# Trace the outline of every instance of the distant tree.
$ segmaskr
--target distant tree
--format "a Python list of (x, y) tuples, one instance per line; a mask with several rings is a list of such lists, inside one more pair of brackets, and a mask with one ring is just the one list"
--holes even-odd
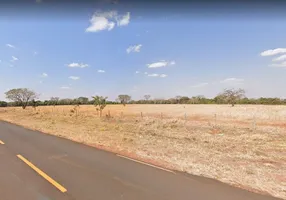
[(206, 103), (206, 99), (205, 96), (201, 95), (197, 95), (199, 96), (194, 96), (191, 98), (190, 98), (189, 102), (193, 104), (199, 104)]
[(95, 108), (96, 106), (96, 110), (100, 112), (100, 117), (102, 116), (102, 112), (103, 110), (106, 106), (106, 99), (109, 97), (97, 96), (93, 96), (92, 99), (93, 97)]
[(49, 102), (51, 103), (49, 104), (54, 106), (58, 104), (60, 98), (58, 97), (51, 97)]
[(18, 88), (16, 89), (12, 89), (6, 92), (5, 94), (7, 99), (8, 99), (15, 102), (22, 107), (24, 110), (28, 104), (28, 103), (31, 99), (35, 99), (38, 98), (37, 94), (33, 91), (26, 88)]
[(8, 103), (4, 101), (0, 101), (0, 107), (7, 107), (8, 105)]
[(179, 104), (182, 97), (180, 96), (176, 96), (175, 99), (177, 104)]
[(118, 101), (125, 106), (127, 103), (131, 101), (131, 96), (127, 95), (119, 95), (118, 97)]
[(144, 95), (144, 98), (147, 102), (151, 97), (151, 95)]
[(190, 97), (184, 96), (180, 98), (179, 103), (182, 104), (187, 104), (190, 99), (188, 98)]
[(226, 103), (226, 100), (224, 95), (222, 94), (217, 95), (214, 99), (215, 103), (220, 104)]
[(31, 104), (35, 111), (36, 109), (36, 108), (38, 105), (38, 101), (35, 101), (35, 99), (32, 99)]
[(87, 97), (79, 97), (78, 100), (79, 104), (88, 104), (89, 100)]
[(241, 89), (225, 89), (223, 93), (219, 94), (227, 103), (232, 105), (233, 106), (241, 99), (245, 97), (245, 90)]
[(59, 102), (60, 105), (71, 105), (73, 101), (72, 99), (67, 98), (65, 99), (60, 99)]

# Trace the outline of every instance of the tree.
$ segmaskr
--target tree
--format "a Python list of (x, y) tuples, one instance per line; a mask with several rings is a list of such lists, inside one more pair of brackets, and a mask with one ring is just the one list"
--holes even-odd
[(8, 103), (4, 101), (0, 101), (0, 107), (7, 107), (8, 105)]
[(179, 101), (180, 104), (187, 104), (189, 101), (190, 100), (189, 97), (185, 96), (182, 96)]
[(68, 98), (64, 99), (60, 99), (59, 102), (60, 105), (71, 105), (71, 104), (73, 100)]
[(144, 95), (144, 98), (147, 102), (151, 97), (151, 95)]
[(181, 96), (177, 96), (175, 97), (176, 103), (177, 104), (179, 104), (182, 97)]
[(36, 99), (32, 99), (31, 104), (35, 111), (36, 109), (37, 105), (38, 107), (38, 102), (36, 101), (34, 100)]
[(109, 97), (97, 96), (93, 96), (92, 99), (93, 97), (95, 108), (96, 106), (96, 110), (100, 112), (100, 118), (102, 115), (102, 111), (106, 106), (106, 99)]
[(118, 97), (118, 101), (125, 106), (129, 101), (130, 103), (131, 97), (132, 96), (127, 95), (119, 95)]
[(28, 104), (28, 102), (32, 99), (36, 99), (38, 97), (36, 93), (33, 91), (26, 88), (18, 88), (16, 89), (12, 89), (6, 92), (5, 94), (7, 99), (8, 99), (15, 102), (21, 106), (24, 110)]
[(79, 97), (78, 100), (79, 104), (88, 104), (89, 99), (86, 97)]
[(225, 96), (222, 94), (218, 94), (214, 99), (215, 103), (220, 104), (227, 102), (226, 101)]
[(55, 106), (56, 105), (58, 104), (60, 98), (58, 97), (51, 97), (50, 102), (50, 104)]
[(225, 101), (233, 106), (241, 99), (245, 97), (245, 90), (241, 89), (225, 89), (223, 93), (219, 94), (221, 98), (223, 98)]

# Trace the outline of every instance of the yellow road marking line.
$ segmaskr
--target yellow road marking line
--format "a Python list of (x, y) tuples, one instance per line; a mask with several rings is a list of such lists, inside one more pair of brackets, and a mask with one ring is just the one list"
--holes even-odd
[(18, 158), (20, 159), (35, 171), (45, 179), (53, 185), (62, 192), (63, 192), (63, 193), (67, 191), (66, 189), (50, 177), (45, 173), (38, 168), (22, 156), (21, 155), (17, 155)]
[(121, 155), (117, 154), (118, 157), (121, 157), (126, 159), (131, 160), (135, 162), (143, 164), (149, 166), (159, 169), (169, 172), (174, 174), (176, 173), (172, 171), (164, 168), (160, 167), (150, 164), (137, 160), (131, 158)]
[(5, 143), (4, 142), (0, 140), (0, 144), (4, 145)]

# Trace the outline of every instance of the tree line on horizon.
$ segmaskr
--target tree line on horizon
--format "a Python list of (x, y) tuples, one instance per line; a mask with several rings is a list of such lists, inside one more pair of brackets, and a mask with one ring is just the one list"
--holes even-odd
[(52, 97), (48, 100), (41, 101), (35, 99), (38, 99), (38, 95), (33, 91), (26, 88), (19, 88), (10, 90), (5, 93), (7, 99), (11, 101), (8, 102), (4, 101), (0, 101), (0, 107), (20, 106), (24, 109), (28, 106), (45, 106), (54, 105), (52, 106), (61, 105), (99, 105), (99, 110), (102, 102), (105, 104), (121, 104), (125, 106), (127, 104), (230, 104), (233, 106), (236, 104), (251, 104), (274, 105), (286, 105), (286, 99), (274, 98), (246, 98), (244, 89), (226, 89), (213, 98), (206, 98), (205, 96), (201, 95), (191, 97), (185, 96), (177, 96), (173, 98), (165, 99), (152, 99), (150, 95), (144, 95), (143, 99), (139, 100), (132, 100), (131, 95), (124, 94), (118, 95), (118, 98), (114, 101), (107, 101), (108, 97), (95, 96), (91, 99), (87, 97), (80, 97), (72, 99), (66, 98), (61, 99), (58, 97)]

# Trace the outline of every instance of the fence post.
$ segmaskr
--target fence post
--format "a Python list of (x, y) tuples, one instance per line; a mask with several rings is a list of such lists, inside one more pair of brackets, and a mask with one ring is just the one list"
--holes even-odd
[(253, 118), (253, 122), (252, 127), (253, 125), (253, 130), (256, 130), (256, 118), (254, 114)]
[(217, 116), (216, 112), (214, 116), (215, 118), (215, 127), (217, 127)]

